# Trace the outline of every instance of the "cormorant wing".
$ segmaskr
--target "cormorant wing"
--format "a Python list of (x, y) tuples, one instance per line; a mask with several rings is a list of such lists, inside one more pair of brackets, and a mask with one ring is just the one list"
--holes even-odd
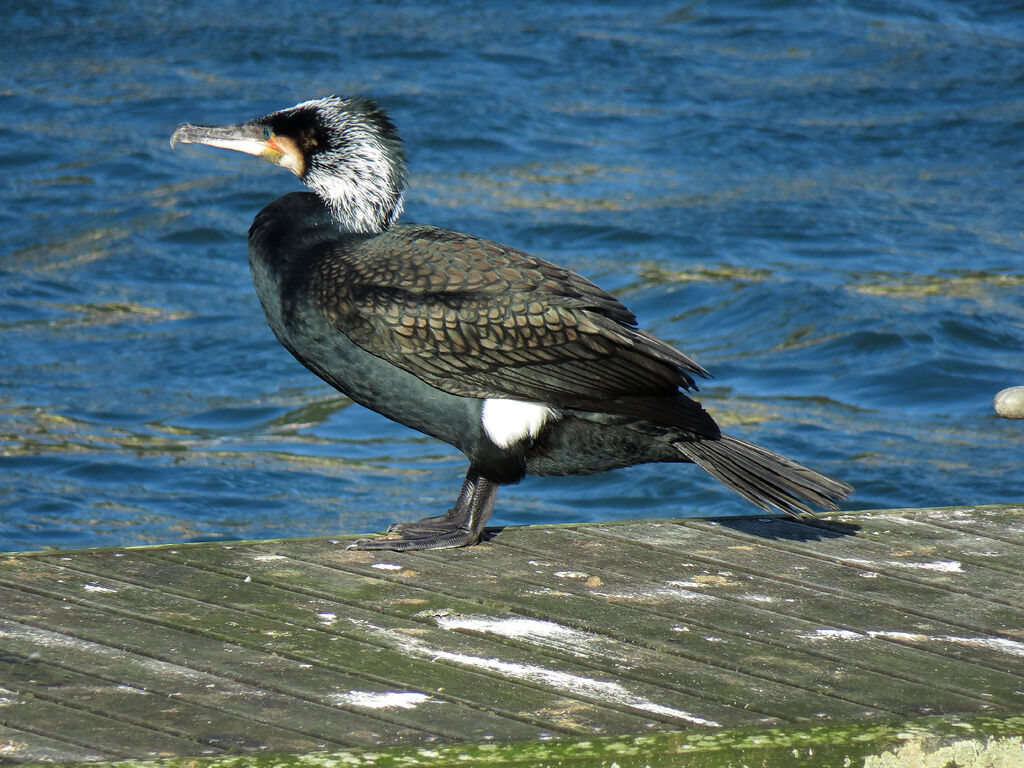
[(506, 398), (539, 402), (556, 407), (633, 415), (704, 432), (716, 428), (698, 404), (678, 392), (695, 386), (691, 374), (708, 375), (700, 366), (679, 351), (635, 327), (635, 316), (619, 301), (579, 275), (529, 255), (492, 242), (433, 227), (397, 225), (383, 233), (330, 246), (320, 260), (309, 288), (338, 329), (361, 347), (449, 393), (478, 398)]

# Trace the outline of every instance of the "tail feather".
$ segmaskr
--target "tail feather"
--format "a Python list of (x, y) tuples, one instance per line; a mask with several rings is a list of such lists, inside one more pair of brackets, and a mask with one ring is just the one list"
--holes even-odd
[(814, 509), (838, 510), (837, 502), (847, 497), (853, 490), (852, 486), (824, 475), (783, 456), (751, 443), (723, 434), (720, 438), (673, 443), (680, 452), (725, 485), (756, 505), (770, 512), (774, 509), (796, 517), (812, 514)]

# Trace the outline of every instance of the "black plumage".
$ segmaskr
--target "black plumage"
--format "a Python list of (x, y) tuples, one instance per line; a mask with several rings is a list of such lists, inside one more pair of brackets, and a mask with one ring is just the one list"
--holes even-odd
[(395, 420), (455, 445), (468, 456), (471, 466), (456, 504), (446, 514), (392, 527), (387, 538), (357, 541), (357, 548), (414, 549), (475, 544), (490, 513), (498, 485), (517, 481), (525, 474), (584, 474), (651, 461), (693, 462), (760, 507), (798, 515), (814, 507), (833, 508), (852, 488), (760, 447), (722, 434), (712, 417), (687, 393), (707, 371), (678, 350), (637, 328), (635, 316), (615, 298), (579, 275), (520, 251), (476, 237), (430, 226), (398, 223), (406, 175), (404, 154), (392, 123), (370, 100), (330, 97), (231, 127), (181, 125), (171, 141), (206, 143), (261, 156), (296, 173), (315, 193), (292, 193), (277, 199), (257, 215), (249, 235), (250, 262), (257, 291), (274, 334), (305, 366), (356, 401)]

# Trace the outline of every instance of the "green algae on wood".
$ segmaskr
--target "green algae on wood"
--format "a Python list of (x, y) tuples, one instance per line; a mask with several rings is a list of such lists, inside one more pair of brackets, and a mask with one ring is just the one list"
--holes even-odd
[(827, 766), (863, 766), (867, 768), (950, 768), (950, 760), (958, 768), (1006, 768), (1024, 763), (1024, 716), (1005, 717), (930, 717), (908, 722), (864, 727), (850, 724), (762, 729), (751, 728), (699, 733), (671, 732), (639, 736), (607, 737), (575, 741), (550, 741), (504, 744), (459, 744), (422, 748), (394, 748), (291, 754), (244, 755), (119, 761), (110, 763), (69, 763), (65, 768), (399, 768), (472, 766), (476, 768), (721, 768), (823, 768)]

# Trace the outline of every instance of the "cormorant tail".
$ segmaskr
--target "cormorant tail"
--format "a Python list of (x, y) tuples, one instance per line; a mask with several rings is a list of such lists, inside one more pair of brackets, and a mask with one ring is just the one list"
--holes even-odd
[(707, 439), (690, 442), (678, 442), (673, 445), (689, 459), (725, 485), (756, 505), (769, 512), (775, 509), (798, 518), (813, 514), (813, 509), (838, 510), (837, 502), (847, 497), (853, 490), (852, 486), (824, 475), (783, 456), (751, 443), (723, 434), (719, 439)]

